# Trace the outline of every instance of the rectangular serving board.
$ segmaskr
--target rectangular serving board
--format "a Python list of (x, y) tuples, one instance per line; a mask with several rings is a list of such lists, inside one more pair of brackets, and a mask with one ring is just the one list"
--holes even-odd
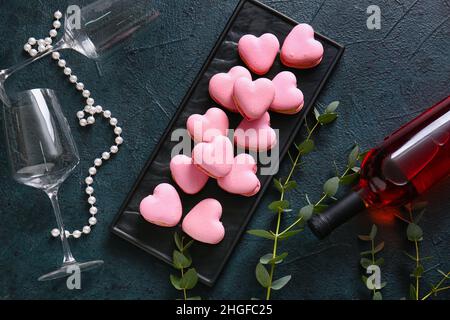
[[(181, 227), (168, 228), (158, 227), (147, 222), (139, 215), (139, 204), (142, 199), (151, 193), (156, 185), (165, 181), (176, 186), (171, 177), (169, 166), (172, 148), (177, 142), (171, 141), (171, 133), (177, 128), (185, 128), (187, 118), (194, 113), (202, 114), (210, 107), (216, 105), (209, 96), (208, 85), (210, 78), (216, 73), (228, 71), (231, 67), (245, 64), (240, 60), (237, 50), (237, 44), (240, 37), (246, 34), (260, 35), (269, 32), (277, 36), (281, 45), (287, 35), (297, 22), (261, 3), (253, 0), (241, 0), (213, 49), (183, 100), (176, 113), (120, 209), (111, 226), (112, 232), (166, 262), (170, 264), (174, 247), (173, 234)], [(207, 245), (196, 242), (190, 250), (194, 265), (202, 282), (210, 286), (214, 284), (246, 227), (271, 181), (273, 176), (259, 176), (261, 184), (261, 191), (253, 197), (233, 195), (221, 190), (214, 179), (210, 179), (204, 189), (196, 195), (187, 195), (178, 188), (185, 214), (201, 200), (212, 197), (220, 201), (223, 207), (222, 221), (226, 231), (224, 240), (216, 245)], [(282, 65), (278, 57), (266, 77), (271, 79), (279, 72), (288, 70), (294, 73), (298, 80), (298, 85), (304, 94), (305, 102), (302, 111), (295, 115), (284, 115), (271, 113), (271, 126), (279, 130), (279, 140), (280, 160), (284, 157), (302, 125), (305, 117), (312, 107), (319, 93), (344, 51), (342, 46), (324, 36), (316, 33), (316, 38), (324, 45), (324, 54), (322, 62), (316, 67), (305, 70), (292, 69)], [(230, 120), (230, 128), (235, 128), (242, 118), (239, 114), (227, 112)]]

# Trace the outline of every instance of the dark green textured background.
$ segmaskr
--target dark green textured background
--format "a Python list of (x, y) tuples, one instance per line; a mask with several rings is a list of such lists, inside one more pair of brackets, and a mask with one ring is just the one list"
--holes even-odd
[[(74, 52), (62, 53), (70, 66), (91, 91), (97, 102), (111, 110), (124, 130), (125, 143), (118, 155), (99, 171), (95, 186), (99, 206), (98, 223), (90, 236), (71, 242), (78, 260), (105, 259), (104, 268), (86, 274), (82, 279), (82, 291), (68, 291), (63, 280), (39, 284), (35, 278), (60, 264), (61, 252), (59, 243), (49, 237), (48, 230), (55, 225), (50, 205), (42, 192), (15, 183), (9, 176), (4, 142), (0, 143), (0, 299), (30, 298), (99, 299), (172, 299), (180, 297), (169, 283), (170, 267), (110, 233), (108, 228), (120, 205), (234, 9), (237, 0), (159, 1), (162, 15), (157, 22), (98, 65)], [(289, 196), (295, 209), (305, 204), (305, 192), (315, 199), (320, 195), (322, 182), (333, 174), (332, 162), (343, 165), (349, 149), (356, 140), (365, 148), (374, 144), (402, 123), (418, 114), (422, 109), (450, 93), (450, 1), (398, 0), (361, 1), (339, 0), (290, 1), (274, 0), (265, 3), (301, 22), (311, 23), (316, 30), (346, 46), (344, 56), (319, 98), (321, 104), (340, 99), (340, 118), (334, 125), (316, 135), (317, 150), (306, 158), (302, 170), (294, 175), (300, 187)], [(360, 280), (359, 251), (367, 249), (356, 239), (356, 234), (367, 232), (372, 222), (368, 215), (363, 214), (341, 228), (327, 240), (317, 241), (308, 230), (283, 244), (281, 250), (290, 253), (285, 263), (277, 268), (277, 276), (292, 274), (293, 278), (286, 288), (273, 294), (278, 299), (365, 299), (370, 297)], [(61, 189), (61, 202), (67, 226), (71, 229), (83, 226), (88, 218), (83, 181), (93, 157), (101, 153), (110, 143), (113, 135), (104, 123), (88, 128), (78, 128), (74, 114), (83, 106), (79, 95), (47, 57), (8, 80), (11, 88), (49, 87), (57, 90), (79, 146), (82, 162)], [(52, 1), (0, 0), (0, 68), (5, 68), (23, 59), (22, 47), (28, 36), (43, 37), (49, 31), (53, 12), (75, 2), (62, 0)], [(214, 288), (199, 285), (194, 291), (205, 298), (215, 299), (263, 297), (254, 277), (254, 266), (259, 257), (271, 250), (270, 243), (244, 235)], [(428, 281), (436, 281), (439, 277), (434, 267), (450, 271), (450, 184), (446, 183), (429, 195), (431, 204), (422, 222), (424, 230), (423, 254), (433, 256), (426, 264)], [(413, 265), (401, 251), (414, 249), (405, 238), (405, 224), (396, 220), (380, 227), (379, 237), (387, 242), (382, 256), (387, 260), (381, 274), (388, 284), (383, 291), (385, 298), (398, 299), (408, 295), (409, 275)], [(250, 228), (269, 228), (274, 216), (266, 211), (266, 205), (276, 198), (276, 192), (270, 188), (250, 224)], [(382, 29), (371, 31), (366, 28), (366, 7), (371, 4), (380, 5), (382, 15)], [(281, 176), (289, 169), (286, 160), (281, 169)], [(449, 300), (450, 293), (439, 296)]]

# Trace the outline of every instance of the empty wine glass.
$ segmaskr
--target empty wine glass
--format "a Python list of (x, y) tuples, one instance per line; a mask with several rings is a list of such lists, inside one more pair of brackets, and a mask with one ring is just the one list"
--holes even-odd
[[(153, 8), (151, 0), (98, 0), (88, 5), (80, 8), (71, 5), (70, 14), (66, 12), (64, 24), (64, 34), (60, 40), (54, 44), (52, 48), (22, 62), (8, 69), (0, 70), (0, 86), (13, 73), (23, 68), (34, 61), (58, 50), (71, 48), (75, 50), (89, 58), (98, 59), (108, 50), (120, 41), (130, 36), (137, 30), (152, 21), (159, 16), (159, 12)], [(4, 98), (1, 94), (0, 98)]]
[(65, 230), (58, 202), (58, 191), (59, 187), (77, 165), (79, 161), (79, 155), (67, 121), (62, 112), (54, 91), (47, 89), (32, 89), (18, 94), (11, 99), (11, 103), (4, 107), (4, 116), (6, 137), (9, 161), (13, 177), (18, 182), (44, 191), (51, 201), (55, 214), (64, 255), (62, 266), (58, 269), (39, 278), (40, 281), (55, 279), (70, 275), (76, 267), (81, 271), (90, 269), (104, 264), (101, 260), (79, 263), (75, 260), (71, 252), (68, 241), (65, 235)]

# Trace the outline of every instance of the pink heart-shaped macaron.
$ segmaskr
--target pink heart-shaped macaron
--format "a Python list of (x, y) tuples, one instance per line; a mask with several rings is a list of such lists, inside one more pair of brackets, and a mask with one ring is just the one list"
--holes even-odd
[(262, 117), (254, 121), (250, 121), (243, 119), (236, 129), (234, 135), (234, 140), (237, 145), (242, 148), (249, 149), (255, 151), (262, 151), (269, 150), (275, 146), (277, 142), (277, 136), (275, 131), (270, 126), (270, 116), (267, 111)]
[(224, 190), (231, 193), (235, 194), (239, 194), (245, 196), (252, 196), (256, 194), (260, 189), (260, 182), (256, 174), (257, 170), (257, 166), (256, 162), (252, 156), (248, 154), (242, 153), (235, 157), (234, 162), (232, 169), (228, 175), (224, 177), (217, 180), (219, 186)]
[(211, 97), (214, 101), (228, 110), (234, 112), (238, 112), (235, 105), (233, 98), (233, 90), (234, 84), (237, 79), (242, 77), (252, 79), (251, 73), (244, 67), (240, 66), (235, 66), (228, 71), (228, 73), (219, 73), (215, 75), (210, 79), (209, 86), (209, 92)]
[(295, 75), (291, 72), (287, 71), (283, 71), (276, 75), (272, 80), (272, 82), (275, 88), (275, 97), (270, 107), (271, 111), (287, 114), (294, 114), (300, 111), (304, 104), (304, 97), (302, 92), (297, 86), (297, 80)]
[(171, 160), (170, 165), (170, 169), (172, 177), (180, 188), (187, 194), (195, 194), (199, 192), (205, 185), (208, 181), (209, 177), (197, 168), (193, 163), (191, 158), (185, 155), (175, 155)]
[(300, 24), (293, 28), (286, 38), (283, 44), (280, 57), (283, 64), (290, 67), (301, 69), (311, 68), (319, 64), (322, 59), (324, 51), (322, 44), (314, 38), (314, 30), (309, 24)]
[(142, 200), (139, 207), (140, 213), (146, 221), (164, 227), (172, 227), (177, 225), (181, 218), (182, 214), (182, 207), (180, 198), (175, 188), (171, 185), (167, 183), (161, 183), (155, 187), (153, 194), (146, 197)]
[(198, 241), (209, 244), (217, 244), (224, 238), (225, 232), (224, 228), (220, 220), (222, 213), (222, 206), (217, 200), (210, 198), (203, 200), (193, 207), (185, 217), (182, 223), (182, 230), (192, 238)]
[(225, 176), (230, 172), (233, 162), (233, 147), (231, 142), (227, 136), (215, 136), (211, 142), (203, 142), (196, 145), (192, 151), (192, 157), (194, 165), (207, 175), (214, 178), (219, 178)]
[(280, 46), (279, 42), (276, 36), (270, 33), (266, 33), (259, 37), (249, 34), (242, 36), (238, 43), (238, 51), (241, 58), (249, 68), (250, 70), (259, 75), (267, 73), (273, 64), (279, 50)]
[(227, 135), (227, 131), (229, 126), (229, 121), (227, 116), (225, 112), (218, 108), (213, 107), (207, 110), (207, 112), (203, 115), (198, 114), (194, 114), (189, 117), (187, 121), (187, 129), (190, 135), (194, 141), (199, 142), (210, 142), (215, 136), (222, 135)]
[(260, 118), (269, 108), (273, 101), (275, 94), (275, 90), (274, 86), (270, 80), (265, 78), (260, 78), (254, 81), (246, 78), (238, 78), (234, 85), (234, 100), (237, 108), (246, 120), (255, 120)]

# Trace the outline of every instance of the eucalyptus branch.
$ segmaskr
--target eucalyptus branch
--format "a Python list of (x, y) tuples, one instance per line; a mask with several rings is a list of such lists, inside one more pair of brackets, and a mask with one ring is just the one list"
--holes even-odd
[(439, 293), (450, 289), (450, 286), (442, 287), (446, 281), (450, 280), (450, 272), (446, 273), (440, 270), (437, 271), (443, 276), (437, 284), (431, 286), (430, 291), (421, 298), (420, 296), (421, 282), (425, 269), (422, 263), (426, 260), (431, 259), (431, 257), (422, 257), (420, 250), (420, 244), (423, 240), (423, 230), (418, 224), (424, 213), (426, 204), (422, 203), (417, 203), (415, 204), (411, 204), (406, 207), (409, 219), (398, 215), (397, 217), (408, 224), (407, 230), (406, 231), (408, 240), (414, 243), (414, 255), (405, 252), (405, 255), (413, 261), (415, 266), (415, 267), (411, 275), (415, 282), (410, 284), (410, 299), (415, 300), (425, 300), (433, 295), (435, 296)]
[(174, 275), (170, 275), (170, 280), (175, 289), (179, 290), (183, 292), (183, 300), (199, 300), (201, 297), (187, 297), (187, 291), (194, 288), (198, 281), (198, 275), (195, 268), (189, 268), (192, 264), (192, 260), (188, 252), (188, 248), (195, 242), (191, 239), (188, 243), (184, 244), (185, 239), (184, 235), (182, 238), (176, 231), (174, 237), (175, 244), (177, 249), (173, 251), (173, 258), (172, 262), (174, 267), (180, 271), (181, 278)]
[[(367, 271), (369, 267), (374, 266), (381, 267), (384, 263), (384, 258), (379, 258), (377, 259), (376, 255), (384, 249), (384, 242), (380, 242), (379, 244), (375, 245), (375, 240), (378, 230), (377, 225), (372, 225), (371, 232), (367, 235), (358, 235), (358, 238), (363, 241), (370, 242), (370, 250), (364, 251), (360, 253), (361, 257), (360, 263), (361, 267)], [(377, 284), (372, 277), (368, 278), (366, 275), (362, 275), (362, 280), (364, 284), (372, 293), (372, 300), (382, 300), (382, 295), (380, 291), (388, 283), (384, 282)]]
[[(291, 167), (286, 179), (274, 179), (274, 184), (280, 195), (279, 200), (272, 202), (268, 208), (276, 214), (276, 224), (275, 231), (269, 230), (249, 230), (248, 233), (252, 235), (273, 241), (273, 245), (272, 252), (267, 254), (260, 258), (255, 270), (257, 280), (266, 291), (265, 297), (268, 301), (271, 297), (272, 290), (280, 290), (290, 281), (291, 277), (290, 275), (274, 280), (276, 265), (281, 264), (288, 254), (286, 251), (278, 255), (279, 246), (279, 242), (295, 235), (303, 230), (300, 228), (295, 228), (308, 218), (302, 211), (294, 222), (281, 231), (281, 221), (284, 213), (291, 211), (289, 202), (285, 198), (287, 192), (297, 187), (297, 183), (292, 178), (295, 171), (299, 166), (301, 158), (312, 151), (315, 147), (312, 136), (320, 126), (324, 126), (336, 120), (337, 116), (336, 110), (339, 104), (337, 100), (328, 105), (322, 114), (315, 108), (314, 111), (316, 121), (311, 128), (305, 120), (307, 132), (307, 137), (302, 143), (298, 144), (294, 143), (296, 150), (295, 157), (289, 151), (288, 155), (291, 162)], [(269, 270), (264, 266), (269, 264)]]

